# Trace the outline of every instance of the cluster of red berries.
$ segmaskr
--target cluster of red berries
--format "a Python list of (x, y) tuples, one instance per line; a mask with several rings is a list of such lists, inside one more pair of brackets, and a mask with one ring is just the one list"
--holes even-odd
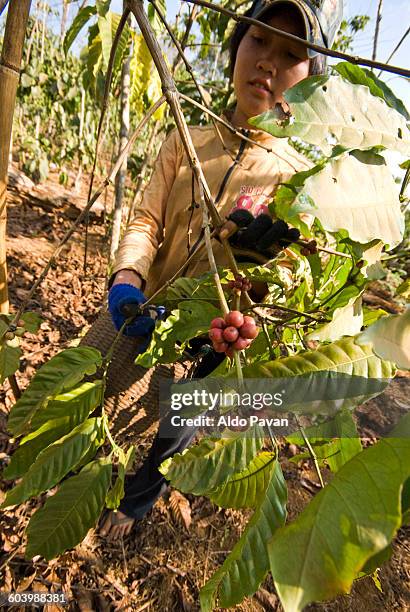
[(301, 255), (305, 256), (316, 255), (318, 251), (317, 246), (317, 242), (314, 240), (309, 241), (311, 242), (305, 243), (305, 244), (301, 249)]
[(233, 358), (235, 350), (243, 350), (249, 347), (252, 342), (258, 335), (259, 329), (256, 325), (255, 320), (250, 316), (245, 316), (239, 311), (231, 311), (225, 315), (225, 318), (219, 317), (212, 320), (209, 336), (212, 341), (214, 350), (219, 353), (226, 353), (227, 356)]
[(239, 275), (235, 275), (235, 280), (228, 283), (228, 287), (233, 290), (236, 289), (240, 291), (248, 292), (252, 289), (252, 285), (251, 281), (247, 278), (243, 276)]

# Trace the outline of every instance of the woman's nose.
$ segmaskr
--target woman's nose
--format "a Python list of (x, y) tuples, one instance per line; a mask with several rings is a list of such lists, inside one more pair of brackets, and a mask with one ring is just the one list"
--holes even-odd
[(256, 64), (256, 67), (264, 72), (269, 73), (273, 76), (277, 75), (276, 74), (276, 66), (275, 62), (271, 59), (266, 57), (262, 58), (259, 58)]

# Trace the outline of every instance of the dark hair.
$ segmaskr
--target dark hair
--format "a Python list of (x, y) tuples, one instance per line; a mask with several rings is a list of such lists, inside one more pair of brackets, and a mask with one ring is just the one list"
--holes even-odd
[[(250, 26), (246, 23), (240, 21), (236, 23), (229, 42), (229, 75), (232, 80), (238, 48), (243, 38)], [(310, 59), (309, 74), (312, 75), (316, 75), (325, 74), (327, 67), (327, 57), (321, 54), (319, 54)], [(263, 21), (268, 20), (272, 15), (276, 7), (272, 7), (272, 9), (266, 12), (263, 17)], [(244, 16), (250, 17), (254, 10), (254, 3), (244, 14)]]

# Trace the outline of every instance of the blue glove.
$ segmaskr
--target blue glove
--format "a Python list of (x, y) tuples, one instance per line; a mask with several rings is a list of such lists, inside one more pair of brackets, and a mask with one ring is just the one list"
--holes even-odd
[[(123, 311), (123, 307), (127, 305), (134, 304), (140, 305), (146, 302), (146, 298), (141, 290), (130, 284), (116, 284), (110, 290), (108, 296), (108, 305), (115, 328), (119, 330), (130, 315)], [(133, 337), (138, 336), (146, 337), (149, 342), (150, 337), (155, 326), (155, 320), (149, 316), (137, 315), (134, 321), (125, 327), (124, 331), (124, 335)], [(159, 309), (163, 307), (158, 307), (157, 312), (160, 315)]]

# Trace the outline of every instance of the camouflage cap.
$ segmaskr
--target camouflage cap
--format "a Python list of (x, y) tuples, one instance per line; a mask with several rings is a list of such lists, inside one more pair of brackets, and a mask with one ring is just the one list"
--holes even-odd
[[(253, 10), (250, 16), (256, 19), (261, 19), (266, 12), (276, 5), (281, 4), (291, 4), (297, 7), (300, 11), (304, 20), (306, 29), (306, 39), (310, 42), (327, 48), (331, 48), (343, 18), (343, 0), (255, 0)], [(309, 58), (317, 55), (317, 51), (308, 50)]]

